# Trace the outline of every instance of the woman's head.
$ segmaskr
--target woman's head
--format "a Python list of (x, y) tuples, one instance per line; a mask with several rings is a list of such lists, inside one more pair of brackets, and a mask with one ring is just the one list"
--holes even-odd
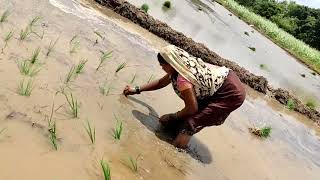
[(164, 59), (160, 53), (157, 54), (158, 61), (163, 70), (167, 73), (170, 74), (170, 75), (175, 73), (176, 72), (174, 68)]

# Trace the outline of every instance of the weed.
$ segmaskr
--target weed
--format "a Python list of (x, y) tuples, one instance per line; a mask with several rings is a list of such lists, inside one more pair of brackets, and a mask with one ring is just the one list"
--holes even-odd
[(73, 36), (69, 43), (70, 49), (70, 53), (73, 54), (71, 53), (76, 53), (77, 49), (78, 50), (80, 46), (80, 41), (76, 39), (79, 37), (76, 35), (74, 36)]
[(21, 62), (18, 62), (18, 66), (21, 74), (24, 75), (32, 77), (33, 76), (37, 75), (41, 69), (40, 66), (35, 65), (31, 64), (28, 60), (25, 60)]
[(6, 22), (10, 14), (9, 10), (5, 10), (7, 11), (4, 11), (0, 18), (0, 23), (2, 23)]
[(294, 100), (293, 99), (289, 99), (287, 102), (286, 106), (289, 110), (293, 110), (295, 107), (296, 106)]
[(170, 9), (171, 7), (171, 1), (165, 1), (163, 4), (163, 6)]
[(80, 74), (83, 70), (83, 69), (85, 66), (85, 64), (89, 61), (85, 59), (82, 60), (77, 64), (75, 68), (75, 72), (76, 74)]
[(33, 89), (33, 80), (31, 79), (30, 78), (26, 84), (24, 78), (20, 83), (17, 90), (18, 94), (22, 96), (30, 96)]
[(148, 4), (144, 3), (141, 7), (141, 8), (146, 14), (148, 12), (149, 8)]
[(130, 82), (130, 84), (133, 84), (135, 80), (137, 75), (135, 74), (137, 73), (135, 73), (132, 78)]
[(246, 31), (243, 33), (248, 36), (249, 36), (249, 33)]
[(268, 138), (270, 135), (272, 128), (270, 127), (265, 127), (261, 128), (249, 128), (249, 131), (253, 134), (260, 137), (264, 138)]
[(40, 50), (39, 46), (33, 53), (30, 59), (31, 64), (35, 64), (38, 60), (38, 57), (40, 53), (41, 48)]
[(107, 180), (111, 180), (111, 173), (110, 166), (107, 164), (109, 163), (107, 163), (102, 159), (100, 162), (100, 164), (102, 168), (104, 176), (104, 179)]
[(96, 132), (94, 126), (93, 129), (89, 121), (87, 119), (87, 123), (88, 124), (84, 125), (84, 127), (87, 133), (90, 138), (92, 144), (96, 143), (95, 142), (96, 136)]
[(46, 56), (49, 57), (49, 56), (53, 50), (59, 39), (59, 37), (54, 41), (51, 40), (47, 51)]
[(78, 101), (76, 101), (78, 100), (74, 98), (72, 93), (70, 93), (70, 97), (67, 96), (67, 94), (64, 94), (68, 103), (70, 109), (71, 115), (72, 113), (73, 118), (78, 118), (79, 113), (79, 109), (80, 105)]
[(123, 128), (123, 124), (122, 121), (118, 120), (116, 116), (115, 117), (117, 120), (116, 126), (114, 130), (114, 135), (113, 136), (116, 140), (120, 140)]
[(58, 150), (57, 138), (56, 131), (56, 124), (54, 121), (53, 125), (49, 126), (49, 130), (47, 131), (49, 131), (49, 135), (50, 141), (53, 146), (55, 150)]
[(256, 48), (254, 47), (248, 47), (249, 49), (255, 52), (256, 50)]
[(97, 72), (103, 65), (106, 60), (112, 57), (112, 51), (108, 51), (110, 52), (103, 52), (100, 58), (100, 62), (97, 68), (96, 69)]
[(4, 38), (5, 45), (4, 46), (2, 49), (2, 53), (3, 53), (5, 48), (7, 47), (8, 43), (13, 36), (14, 32), (12, 31), (11, 31), (7, 33)]
[(317, 104), (314, 100), (309, 100), (306, 102), (306, 107), (307, 105), (310, 109), (314, 110), (315, 108), (316, 110)]
[(118, 66), (115, 71), (115, 73), (117, 73), (126, 67), (127, 63), (126, 65), (126, 62), (124, 62), (119, 65)]
[(72, 66), (69, 71), (65, 78), (64, 83), (67, 84), (71, 82), (72, 80), (72, 79), (76, 73), (76, 69), (75, 66)]

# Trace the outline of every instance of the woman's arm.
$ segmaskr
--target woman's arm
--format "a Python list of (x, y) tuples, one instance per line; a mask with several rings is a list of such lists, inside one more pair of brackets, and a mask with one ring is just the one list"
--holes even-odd
[(160, 79), (153, 81), (147, 84), (141, 86), (140, 89), (141, 93), (143, 91), (151, 91), (160, 89), (165, 87), (169, 84), (171, 83), (170, 77), (168, 74), (166, 75)]

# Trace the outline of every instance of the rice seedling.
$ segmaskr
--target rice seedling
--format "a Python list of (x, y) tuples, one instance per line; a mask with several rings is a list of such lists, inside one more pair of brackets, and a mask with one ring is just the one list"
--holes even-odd
[(24, 96), (30, 96), (32, 91), (34, 87), (33, 84), (33, 80), (31, 79), (28, 80), (26, 84), (24, 79), (19, 83), (17, 91), (19, 95)]
[(56, 131), (56, 124), (54, 121), (53, 125), (49, 126), (49, 130), (47, 131), (49, 131), (49, 135), (50, 141), (53, 146), (55, 150), (58, 150), (57, 138)]
[(112, 51), (108, 51), (110, 52), (102, 52), (102, 54), (100, 58), (100, 62), (97, 68), (96, 67), (96, 71), (97, 71), (103, 66), (106, 61), (107, 60), (112, 57)]
[(107, 86), (105, 82), (103, 85), (99, 86), (100, 92), (102, 95), (107, 96), (108, 96), (112, 88), (111, 85)]
[(96, 44), (98, 44), (99, 40), (99, 38), (102, 40), (106, 39), (105, 38), (100, 32), (96, 31), (94, 31), (94, 33), (97, 37), (95, 43)]
[(0, 23), (2, 23), (6, 22), (10, 14), (9, 10), (7, 10), (3, 12), (0, 18)]
[(148, 80), (147, 83), (149, 83), (154, 79), (154, 75), (153, 74), (151, 75), (150, 76)]
[(91, 126), (90, 122), (87, 120), (87, 124), (85, 125), (84, 126), (85, 129), (90, 139), (92, 144), (95, 144), (96, 137), (96, 133), (95, 128)]
[(128, 157), (128, 161), (127, 164), (128, 162), (128, 166), (133, 172), (137, 172), (138, 170), (138, 160), (140, 156), (139, 154), (136, 158), (132, 158), (131, 156)]
[(31, 31), (33, 32), (33, 29), (32, 29), (38, 22), (41, 18), (40, 16), (36, 16), (29, 22), (28, 26), (29, 26)]
[(38, 60), (39, 55), (41, 50), (39, 46), (34, 52), (33, 50), (33, 53), (30, 59), (31, 64), (35, 64)]
[(163, 6), (169, 9), (171, 8), (171, 1), (165, 1), (163, 4)]
[(49, 57), (49, 56), (53, 50), (57, 43), (59, 39), (59, 37), (54, 41), (51, 40), (47, 51), (46, 56)]
[(11, 39), (13, 36), (14, 32), (12, 30), (6, 34), (4, 38), (5, 45), (4, 45), (2, 49), (2, 53), (4, 53), (4, 49), (7, 47), (8, 43)]
[(253, 134), (257, 136), (262, 138), (266, 138), (270, 137), (270, 135), (272, 128), (270, 127), (263, 127), (261, 128), (249, 128), (249, 131)]
[(33, 76), (37, 75), (41, 69), (41, 67), (36, 65), (31, 64), (28, 60), (25, 60), (21, 62), (18, 62), (18, 66), (21, 74), (24, 75), (32, 77)]
[(130, 82), (130, 84), (133, 84), (135, 80), (137, 75), (135, 74), (137, 73), (135, 73), (132, 78)]
[(67, 74), (65, 78), (64, 83), (67, 84), (71, 82), (76, 73), (75, 74), (76, 70), (75, 66), (72, 66)]
[(248, 47), (249, 49), (255, 52), (256, 50), (256, 48), (254, 47)]
[(308, 100), (306, 103), (306, 107), (307, 105), (310, 109), (315, 110), (317, 106), (317, 104), (315, 100)]
[(287, 102), (286, 106), (289, 110), (293, 110), (295, 107), (296, 106), (294, 100), (293, 99), (289, 99)]
[(249, 33), (246, 31), (243, 33), (248, 36), (249, 36)]
[(123, 69), (127, 66), (126, 62), (124, 62), (119, 65), (118, 66), (115, 71), (115, 73), (117, 73)]
[(83, 70), (85, 66), (85, 64), (89, 61), (85, 59), (84, 59), (82, 60), (77, 64), (75, 68), (75, 72), (76, 74), (80, 74)]
[(144, 3), (141, 7), (141, 8), (146, 14), (148, 12), (149, 8), (148, 4)]
[(78, 36), (76, 35), (74, 35), (70, 41), (69, 43), (70, 49), (69, 53), (70, 51), (71, 55), (72, 53), (76, 53), (76, 52), (80, 47), (80, 41), (76, 39), (78, 39)]
[(104, 180), (111, 180), (111, 173), (110, 166), (107, 164), (109, 163), (107, 163), (102, 159), (100, 162), (100, 164), (102, 168), (104, 176)]
[(21, 30), (20, 33), (20, 35), (19, 40), (22, 41), (26, 39), (30, 34), (31, 32), (29, 30), (29, 26), (25, 27), (27, 28)]
[(74, 98), (72, 93), (70, 93), (70, 97), (67, 96), (67, 94), (64, 94), (68, 103), (70, 111), (73, 117), (74, 118), (78, 118), (79, 114), (79, 109), (80, 105), (78, 101), (76, 101), (78, 100)]
[(116, 116), (115, 117), (117, 120), (116, 126), (114, 130), (114, 134), (113, 135), (114, 139), (119, 140), (120, 140), (123, 129), (123, 125), (122, 121), (118, 120)]

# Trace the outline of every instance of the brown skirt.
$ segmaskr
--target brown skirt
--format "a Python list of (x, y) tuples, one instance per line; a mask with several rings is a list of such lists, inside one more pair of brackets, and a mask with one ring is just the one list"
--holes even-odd
[(235, 73), (231, 69), (222, 86), (216, 91), (214, 95), (209, 98), (202, 100), (198, 101), (199, 110), (197, 114), (187, 119), (173, 120), (169, 122), (165, 125), (165, 129), (176, 132), (174, 134), (181, 133), (186, 133), (192, 135), (198, 132), (205, 127), (212, 126), (217, 126), (223, 124), (231, 112), (240, 107), (243, 103), (246, 95), (244, 86), (243, 85)]

